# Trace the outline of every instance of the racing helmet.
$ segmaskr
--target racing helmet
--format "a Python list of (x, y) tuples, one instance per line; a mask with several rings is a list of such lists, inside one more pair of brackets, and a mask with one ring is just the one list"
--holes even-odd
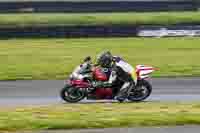
[(112, 55), (110, 51), (105, 51), (103, 52), (102, 52), (98, 55), (97, 60), (97, 64), (101, 66), (102, 67), (107, 67), (107, 68), (111, 66), (112, 62)]

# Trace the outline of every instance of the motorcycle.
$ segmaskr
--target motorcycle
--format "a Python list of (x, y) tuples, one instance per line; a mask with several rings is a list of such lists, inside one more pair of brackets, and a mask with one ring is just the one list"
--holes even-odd
[[(110, 70), (105, 68), (96, 67), (90, 72), (89, 77), (87, 73), (86, 76), (82, 79), (70, 78), (65, 81), (65, 86), (61, 89), (60, 93), (60, 97), (65, 101), (67, 102), (74, 103), (78, 102), (85, 98), (89, 99), (90, 100), (106, 100), (104, 99), (114, 100), (115, 97), (123, 84), (120, 80), (118, 80), (110, 87), (105, 87), (107, 88), (101, 87), (97, 88), (93, 88), (92, 81), (99, 82), (107, 81), (110, 73)], [(158, 69), (151, 66), (141, 65), (137, 65), (135, 68), (134, 79), (136, 86), (134, 89), (130, 88), (127, 99), (130, 101), (137, 102), (142, 101), (149, 97), (152, 91), (152, 86), (148, 80), (145, 79), (149, 78), (151, 73)]]

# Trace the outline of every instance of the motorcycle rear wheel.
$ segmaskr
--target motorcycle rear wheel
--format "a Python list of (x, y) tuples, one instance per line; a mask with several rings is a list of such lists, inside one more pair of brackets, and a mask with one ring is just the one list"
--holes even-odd
[(128, 97), (128, 100), (135, 102), (143, 101), (144, 100), (149, 97), (152, 91), (152, 87), (150, 83), (148, 81), (144, 80), (140, 80), (139, 82), (138, 80), (138, 85), (137, 85), (135, 90), (131, 90), (131, 91)]
[(67, 85), (61, 89), (60, 93), (60, 97), (65, 101), (71, 103), (75, 103), (80, 101), (85, 98), (86, 94), (85, 96), (85, 92), (80, 90), (76, 88), (73, 88), (73, 86), (69, 86)]

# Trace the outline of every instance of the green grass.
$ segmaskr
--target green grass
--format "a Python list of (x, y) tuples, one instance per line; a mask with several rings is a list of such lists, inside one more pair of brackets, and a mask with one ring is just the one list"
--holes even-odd
[(132, 12), (128, 13), (85, 13), (81, 14), (73, 13), (66, 14), (62, 13), (44, 14), (40, 13), (40, 14), (29, 13), (19, 14), (0, 14), (0, 26), (3, 27), (7, 26), (11, 27), (11, 26), (15, 27), (34, 26), (39, 26), (44, 25), (48, 26), (59, 25), (70, 25), (68, 26), (75, 25), (125, 25), (129, 24), (136, 25), (171, 25), (175, 24), (200, 23), (200, 12), (163, 12), (157, 13), (159, 12), (151, 13), (135, 13)]
[(94, 58), (100, 52), (107, 49), (111, 51), (115, 55), (120, 55), (132, 65), (141, 64), (145, 64), (154, 66), (161, 69), (153, 74), (154, 77), (169, 76), (200, 76), (200, 38), (190, 37), (186, 38), (103, 38), (81, 39), (18, 39), (0, 40), (0, 59), (1, 63), (0, 68), (0, 80), (32, 79), (64, 79), (67, 75), (71, 73), (74, 68), (82, 61), (85, 56), (90, 55)]
[(57, 129), (68, 129), (91, 128), (97, 128), (120, 127), (125, 127), (148, 126), (159, 126), (176, 125), (195, 124), (200, 125), (200, 103), (171, 103), (147, 102), (145, 103), (127, 103), (121, 104), (117, 103), (103, 104), (74, 104), (58, 105), (54, 105), (35, 107), (21, 107), (9, 109), (1, 109), (0, 114), (0, 131), (9, 131), (34, 130)]

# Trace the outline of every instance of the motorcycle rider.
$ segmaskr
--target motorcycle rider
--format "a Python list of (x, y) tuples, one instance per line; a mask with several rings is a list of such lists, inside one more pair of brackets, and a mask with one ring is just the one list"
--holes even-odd
[(84, 60), (82, 64), (75, 68), (75, 69), (70, 76), (71, 78), (82, 79), (89, 76), (89, 71), (90, 73), (92, 68), (92, 64), (91, 57), (89, 56), (87, 56)]
[(107, 82), (103, 82), (102, 84), (104, 87), (107, 86), (112, 86), (112, 85), (117, 79), (124, 82), (120, 89), (118, 95), (117, 93), (116, 99), (121, 102), (125, 100), (128, 96), (129, 92), (132, 88), (135, 88), (135, 83), (132, 74), (136, 72), (135, 71), (133, 67), (122, 59), (121, 57), (116, 56), (112, 56), (111, 52), (107, 51), (100, 53), (98, 57), (97, 58), (97, 64), (104, 68), (111, 68), (111, 73), (108, 81)]

